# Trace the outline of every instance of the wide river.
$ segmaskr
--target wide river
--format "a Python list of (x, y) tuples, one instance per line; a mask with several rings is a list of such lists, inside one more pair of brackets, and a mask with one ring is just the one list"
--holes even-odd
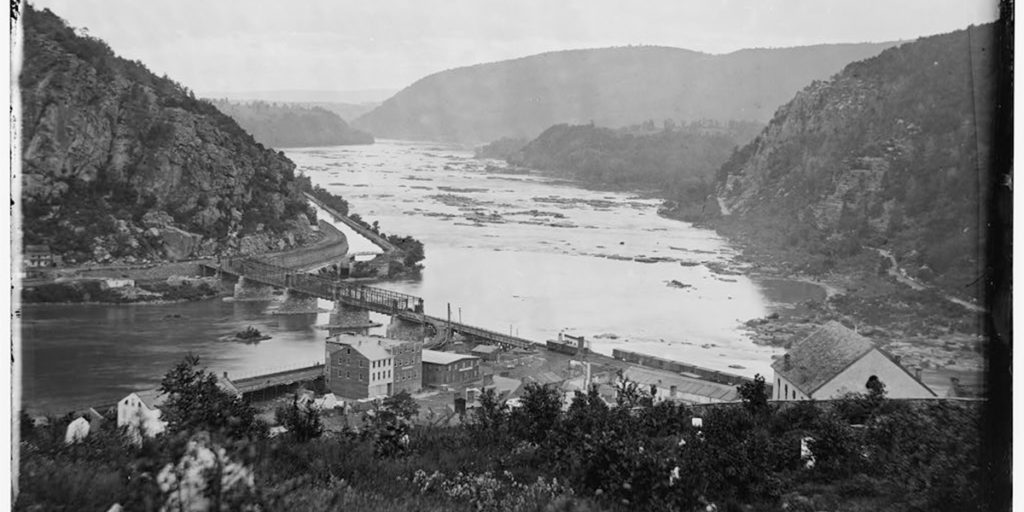
[[(752, 344), (741, 328), (742, 322), (765, 315), (770, 303), (764, 291), (747, 277), (715, 274), (706, 264), (725, 264), (736, 254), (716, 233), (657, 216), (658, 201), (624, 193), (583, 190), (565, 182), (528, 175), (496, 174), (485, 169), (500, 162), (476, 160), (466, 151), (431, 143), (380, 141), (373, 145), (289, 150), (285, 152), (312, 181), (350, 200), (353, 211), (388, 233), (409, 234), (425, 242), (427, 257), (421, 279), (378, 285), (425, 298), (427, 313), (444, 317), (450, 303), (453, 319), (542, 342), (563, 333), (586, 336), (595, 351), (608, 354), (615, 348), (652, 354), (743, 375), (770, 374), (771, 355), (779, 350)], [(328, 323), (327, 313), (289, 316), (272, 314), (278, 301), (237, 303), (220, 300), (160, 305), (26, 305), (22, 311), (20, 349), (22, 401), (30, 411), (64, 412), (73, 407), (111, 403), (131, 391), (156, 386), (164, 372), (188, 352), (198, 354), (207, 366), (235, 377), (306, 365), (322, 360), (324, 332), (315, 326)], [(273, 337), (254, 346), (217, 340), (251, 324)], [(688, 286), (668, 286), (673, 280)]]

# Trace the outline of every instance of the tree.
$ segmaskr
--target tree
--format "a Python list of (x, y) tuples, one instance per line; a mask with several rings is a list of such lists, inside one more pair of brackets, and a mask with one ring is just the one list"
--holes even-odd
[(319, 409), (309, 402), (300, 405), (296, 396), (291, 405), (278, 408), (275, 412), (275, 416), (280, 424), (286, 427), (298, 442), (305, 442), (320, 437), (324, 431), (324, 427)]
[(378, 456), (392, 456), (400, 454), (409, 446), (409, 435), (412, 425), (412, 418), (418, 414), (419, 407), (406, 390), (380, 401), (375, 402), (373, 409), (365, 413), (363, 418), (367, 425), (366, 435), (373, 437), (375, 452)]
[(472, 418), (471, 429), (475, 432), (484, 436), (488, 440), (492, 440), (496, 437), (501, 436), (501, 432), (506, 425), (508, 418), (507, 406), (502, 402), (500, 402), (493, 388), (488, 388), (483, 391), (479, 397), (479, 401), (480, 407), (474, 410)]
[(756, 374), (753, 382), (747, 382), (737, 387), (737, 391), (747, 410), (754, 414), (762, 414), (768, 412), (768, 401), (769, 395), (764, 377), (759, 374)]
[(266, 426), (256, 418), (256, 410), (242, 399), (227, 392), (218, 385), (217, 377), (199, 366), (199, 357), (189, 354), (165, 375), (159, 389), (167, 398), (161, 409), (161, 419), (168, 421), (168, 430), (173, 433), (206, 431), (219, 432), (233, 438), (264, 435)]
[(885, 397), (886, 393), (885, 384), (876, 376), (872, 375), (868, 380), (866, 384), (868, 391), (869, 397), (879, 399)]
[(535, 383), (530, 383), (525, 386), (525, 392), (522, 398), (522, 406), (514, 410), (511, 415), (511, 427), (513, 435), (523, 440), (540, 444), (546, 439), (549, 433), (559, 420), (561, 413), (562, 400), (557, 389), (548, 386)]

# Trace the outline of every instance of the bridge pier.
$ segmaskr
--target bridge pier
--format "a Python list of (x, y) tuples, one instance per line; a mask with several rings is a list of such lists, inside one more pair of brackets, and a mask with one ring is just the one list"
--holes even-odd
[(422, 342), (427, 337), (426, 324), (405, 319), (397, 315), (391, 316), (391, 321), (386, 330), (386, 337), (394, 339), (411, 340)]
[(319, 312), (317, 297), (300, 292), (293, 289), (287, 289), (285, 295), (285, 299), (281, 306), (274, 313), (279, 315), (286, 314), (306, 314)]
[(234, 287), (234, 299), (237, 301), (250, 301), (271, 300), (273, 293), (273, 287), (247, 278), (241, 275)]
[(371, 327), (378, 327), (382, 325), (371, 321), (369, 315), (369, 310), (345, 304), (339, 301), (335, 301), (335, 309), (331, 312), (329, 321), (328, 330), (330, 336), (341, 333), (349, 333), (367, 335)]

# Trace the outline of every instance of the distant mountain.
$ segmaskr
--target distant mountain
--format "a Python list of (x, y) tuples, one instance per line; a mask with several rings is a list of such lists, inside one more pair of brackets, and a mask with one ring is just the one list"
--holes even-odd
[(981, 253), (985, 234), (982, 204), (989, 188), (997, 69), (1007, 63), (995, 61), (994, 25), (987, 25), (925, 38), (884, 51), (879, 56), (850, 64), (832, 80), (813, 82), (777, 111), (770, 123), (754, 141), (736, 152), (720, 170), (717, 179), (720, 202), (730, 214), (759, 235), (833, 260), (855, 255), (867, 246), (893, 250), (901, 265), (918, 277), (961, 290), (978, 280), (984, 259)]
[(224, 98), (235, 101), (259, 101), (289, 103), (347, 103), (351, 104), (380, 103), (395, 93), (395, 89), (365, 89), (363, 90), (274, 90), (252, 91), (202, 91), (202, 96), (214, 98)]
[(287, 247), (309, 235), (308, 206), (294, 172), (295, 165), (281, 154), (259, 144), (230, 118), (170, 78), (154, 76), (142, 63), (117, 57), (102, 40), (79, 35), (53, 12), (23, 4), (24, 57), (18, 83), (21, 94), (22, 226), (25, 244), (48, 244), (71, 262), (179, 258), (238, 252), (256, 252)]
[(336, 114), (347, 122), (348, 122), (372, 110), (380, 105), (380, 102), (354, 103), (332, 102), (311, 102), (307, 103), (296, 103), (299, 105), (323, 108)]
[(667, 47), (627, 47), (553, 52), (517, 59), (448, 70), (425, 77), (385, 101), (381, 106), (353, 121), (353, 125), (380, 137), (481, 143), (504, 137), (534, 138), (549, 126), (562, 123), (622, 127), (652, 119), (695, 120), (702, 119), (768, 122), (775, 109), (811, 80), (828, 78), (850, 62), (875, 55), (896, 43), (876, 43), (809, 46), (796, 48), (744, 50), (720, 56)]
[(361, 144), (373, 144), (374, 137), (368, 133), (351, 128), (344, 120), (335, 113), (320, 107), (309, 107), (290, 104), (267, 103), (262, 101), (244, 102), (234, 102), (222, 99), (210, 101), (214, 106), (231, 117), (260, 143), (275, 148), (326, 146)]

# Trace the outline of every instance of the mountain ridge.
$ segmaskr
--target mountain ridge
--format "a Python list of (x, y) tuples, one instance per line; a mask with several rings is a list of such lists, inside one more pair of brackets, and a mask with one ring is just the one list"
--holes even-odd
[(888, 248), (914, 277), (960, 291), (976, 282), (984, 262), (985, 214), (980, 206), (988, 195), (993, 146), (992, 121), (995, 116), (996, 60), (995, 25), (989, 24), (920, 39), (887, 50), (873, 58), (851, 63), (829, 80), (812, 82), (777, 110), (768, 126), (750, 144), (738, 149), (718, 173), (716, 181), (719, 200), (728, 214), (756, 231), (831, 260), (852, 256), (867, 248)]
[(655, 119), (695, 120), (699, 119), (767, 121), (776, 107), (813, 79), (826, 78), (850, 62), (871, 56), (896, 43), (835, 44), (779, 49), (762, 49), (718, 55), (665, 46), (636, 46), (558, 51), (442, 71), (423, 77), (384, 101), (380, 106), (354, 120), (353, 125), (382, 137), (461, 142), (486, 142), (503, 137), (534, 138), (547, 127), (557, 124), (595, 124), (616, 128)]

